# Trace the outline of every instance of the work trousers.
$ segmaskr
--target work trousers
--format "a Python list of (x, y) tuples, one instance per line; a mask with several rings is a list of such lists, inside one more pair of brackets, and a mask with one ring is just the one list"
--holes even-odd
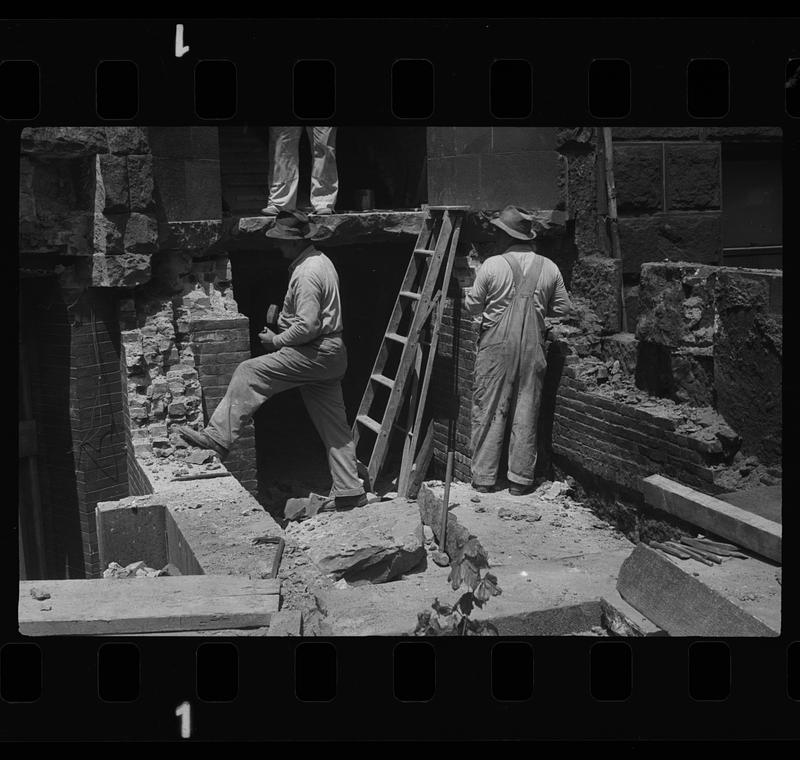
[[(269, 128), (270, 142), (269, 204), (281, 210), (295, 210), (296, 206), (299, 181), (299, 144), (303, 128), (299, 126)], [(305, 127), (308, 133), (312, 150), (312, 160), (310, 200), (315, 211), (334, 209), (338, 191), (338, 178), (335, 152), (336, 128), (328, 126)]]
[(225, 395), (204, 430), (214, 441), (227, 449), (231, 447), (260, 406), (271, 396), (294, 387), (298, 387), (308, 412), (326, 448), (333, 483), (332, 496), (355, 496), (364, 493), (364, 488), (357, 474), (356, 453), (350, 428), (347, 423), (341, 388), (341, 380), (347, 368), (347, 352), (341, 337), (325, 336), (305, 345), (281, 347), (278, 351), (244, 361), (236, 369)]
[(535, 308), (533, 295), (542, 269), (541, 260), (535, 261), (527, 275), (523, 277), (518, 263), (510, 256), (505, 256), (514, 273), (516, 294), (496, 325), (486, 330), (480, 338), (475, 362), (472, 417), (472, 478), (475, 485), (492, 486), (496, 481), (507, 427), (510, 422), (507, 480), (525, 486), (533, 484), (537, 453), (537, 426), (546, 365), (543, 342), (544, 321)]

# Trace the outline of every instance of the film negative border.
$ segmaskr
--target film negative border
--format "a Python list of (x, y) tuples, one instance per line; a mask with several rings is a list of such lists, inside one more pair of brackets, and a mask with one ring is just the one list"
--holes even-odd
[[(247, 21), (173, 19), (71, 24), (4, 22), (0, 84), (13, 80), (27, 89), (13, 109), (0, 114), (4, 166), (16, 165), (20, 129), (30, 125), (295, 123), (304, 116), (337, 124), (573, 124), (738, 126), (744, 123), (783, 127), (785, 207), (797, 202), (798, 107), (787, 86), (798, 73), (797, 23), (781, 20), (454, 21), (275, 20)], [(794, 738), (798, 695), (798, 627), (796, 610), (785, 604), (782, 635), (776, 639), (629, 640), (513, 638), (436, 639), (259, 639), (215, 641), (189, 638), (28, 640), (18, 635), (12, 613), (17, 601), (15, 522), (10, 510), (3, 533), (3, 629), (0, 658), (13, 683), (21, 668), (32, 673), (30, 688), (13, 687), (0, 701), (4, 738), (194, 738), (198, 739), (555, 738), (635, 739), (650, 738)], [(97, 67), (103, 62), (131, 62), (139, 85), (135, 110), (128, 91), (101, 121), (96, 99)], [(391, 72), (398, 61), (429, 61), (434, 75), (419, 115), (415, 115), (413, 75), (405, 85), (409, 103), (398, 111), (392, 107)], [(294, 81), (321, 76), (333, 79), (334, 97), (326, 100), (326, 117), (295, 101)], [(718, 89), (726, 77), (730, 89), (709, 114), (692, 108), (694, 87)], [(528, 62), (509, 71), (511, 96), (498, 85), (498, 62)], [(786, 600), (796, 588), (796, 561), (787, 553), (784, 571)], [(15, 208), (19, 175), (11, 170), (3, 180), (4, 198)], [(592, 110), (592, 81), (615, 95)], [(101, 668), (129, 674), (128, 689), (104, 679)], [(786, 225), (785, 247), (797, 249), (797, 225)], [(797, 518), (786, 509), (787, 533), (796, 537)], [(218, 671), (210, 682), (197, 675), (197, 665)], [(227, 86), (221, 106), (207, 90)], [(5, 231), (8, 250), (16, 247), (16, 228)], [(698, 60), (718, 62), (689, 75)], [(303, 69), (304, 62), (322, 62), (323, 69)]]

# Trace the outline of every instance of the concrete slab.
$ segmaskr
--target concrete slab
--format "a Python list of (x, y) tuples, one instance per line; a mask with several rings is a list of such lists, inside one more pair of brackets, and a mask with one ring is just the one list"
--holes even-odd
[(721, 494), (718, 498), (728, 503), (739, 507), (747, 511), (782, 525), (782, 485), (774, 485), (772, 486), (763, 486), (755, 488)]

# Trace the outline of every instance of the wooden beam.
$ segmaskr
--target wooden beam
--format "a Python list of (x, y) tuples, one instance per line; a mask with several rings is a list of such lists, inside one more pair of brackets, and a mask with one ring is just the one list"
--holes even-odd
[[(280, 583), (275, 579), (254, 580), (237, 576), (194, 576), (118, 579), (21, 581), (19, 585), (19, 631), (24, 635), (36, 636), (53, 635), (96, 635), (241, 628), (267, 626), (273, 613), (278, 610)], [(39, 601), (31, 595), (32, 588), (49, 593), (49, 598)]]
[(659, 475), (654, 475), (642, 480), (642, 490), (646, 503), (716, 535), (730, 540), (737, 544), (776, 562), (781, 563), (782, 526), (779, 524)]

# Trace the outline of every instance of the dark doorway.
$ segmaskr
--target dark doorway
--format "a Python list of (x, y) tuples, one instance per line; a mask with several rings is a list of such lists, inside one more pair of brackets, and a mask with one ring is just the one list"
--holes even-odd
[[(352, 424), (373, 365), (413, 247), (413, 239), (403, 243), (381, 243), (357, 246), (319, 247), (331, 258), (338, 272), (343, 311), (344, 339), (348, 352), (348, 369), (342, 385), (348, 421)], [(331, 485), (325, 452), (298, 390), (289, 390), (267, 401), (255, 415), (257, 458), (260, 498), (267, 508), (281, 510), (287, 496), (306, 495), (309, 490), (326, 494)], [(251, 347), (254, 356), (262, 354), (257, 335), (265, 323), (269, 304), (281, 305), (289, 277), (286, 261), (276, 252), (239, 252), (231, 254), (234, 290), (239, 310), (250, 319)]]

